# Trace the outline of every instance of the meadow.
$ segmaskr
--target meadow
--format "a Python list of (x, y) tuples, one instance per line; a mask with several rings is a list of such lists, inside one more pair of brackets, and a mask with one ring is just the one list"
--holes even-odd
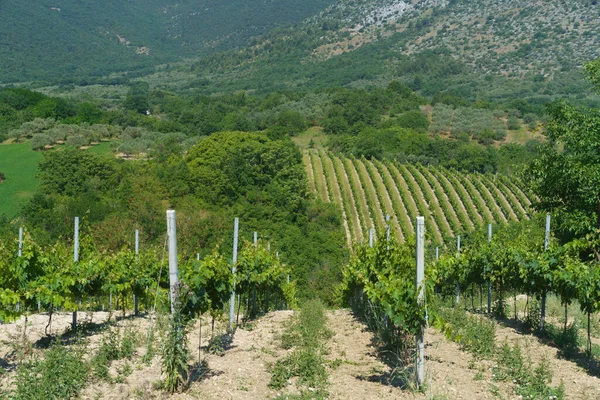
[(10, 217), (16, 216), (20, 208), (26, 200), (30, 198), (38, 187), (39, 181), (36, 177), (37, 164), (43, 155), (39, 152), (35, 152), (30, 149), (29, 143), (21, 143), (17, 144), (0, 144), (0, 170), (6, 175), (6, 180), (0, 184), (0, 215), (4, 214)]

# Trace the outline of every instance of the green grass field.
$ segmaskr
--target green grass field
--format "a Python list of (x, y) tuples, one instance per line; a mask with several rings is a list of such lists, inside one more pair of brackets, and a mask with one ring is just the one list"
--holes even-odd
[[(42, 152), (31, 150), (29, 142), (15, 144), (0, 144), (0, 171), (4, 173), (7, 180), (0, 184), (0, 215), (6, 215), (11, 218), (16, 216), (20, 209), (33, 194), (38, 186), (39, 180), (34, 176), (37, 172), (37, 163), (42, 157)], [(103, 142), (99, 144), (91, 147), (88, 151), (101, 155), (111, 156), (110, 147), (110, 142)], [(52, 150), (48, 151), (57, 151), (63, 147), (59, 146)]]
[(42, 158), (42, 153), (32, 151), (28, 142), (19, 144), (4, 144), (0, 145), (0, 170), (6, 175), (6, 181), (0, 184), (0, 215), (4, 214), (10, 217), (14, 217), (22, 206), (34, 193), (40, 181), (35, 176), (37, 169), (37, 163)]
[(104, 142), (102, 142), (96, 145), (89, 148), (88, 151), (100, 155), (107, 155), (112, 156), (112, 154), (110, 148), (110, 144), (112, 144), (108, 141)]

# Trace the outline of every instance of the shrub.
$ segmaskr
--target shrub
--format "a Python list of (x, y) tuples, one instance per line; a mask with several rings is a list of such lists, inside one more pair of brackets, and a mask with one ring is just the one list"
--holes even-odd
[(414, 111), (409, 111), (402, 114), (397, 118), (397, 125), (403, 127), (420, 131), (427, 131), (429, 127), (429, 121), (427, 117), (419, 110), (412, 110)]
[(89, 368), (83, 359), (84, 350), (81, 346), (77, 345), (72, 348), (68, 348), (57, 342), (46, 352), (43, 359), (36, 359), (23, 363), (18, 367), (14, 385), (13, 398), (17, 400), (52, 399), (65, 399), (76, 398), (79, 392), (86, 386)]
[(32, 138), (30, 142), (30, 145), (32, 150), (36, 150), (43, 149), (46, 145), (50, 145), (54, 143), (53, 139), (48, 135), (47, 134), (43, 134), (39, 133), (41, 134), (35, 134)]
[(507, 124), (507, 128), (510, 130), (519, 130), (521, 126), (521, 123), (519, 119), (515, 116), (510, 116), (508, 119)]
[(68, 138), (66, 142), (67, 145), (72, 146), (78, 148), (80, 147), (89, 145), (90, 141), (85, 136), (81, 135), (76, 135)]

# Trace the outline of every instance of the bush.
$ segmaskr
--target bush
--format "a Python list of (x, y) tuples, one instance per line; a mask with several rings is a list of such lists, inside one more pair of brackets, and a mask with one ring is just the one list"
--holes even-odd
[(496, 326), (494, 322), (490, 321), (483, 317), (470, 315), (465, 311), (458, 308), (450, 309), (443, 308), (439, 310), (439, 317), (436, 324), (449, 339), (459, 344), (460, 348), (470, 352), (477, 356), (481, 356), (486, 357), (494, 354), (496, 347), (495, 342)]
[(46, 352), (43, 359), (35, 359), (21, 364), (17, 370), (17, 374), (14, 385), (16, 386), (12, 398), (19, 400), (56, 399), (65, 399), (76, 398), (81, 390), (86, 386), (89, 368), (83, 359), (84, 349), (77, 345), (73, 348), (68, 348), (57, 342)]
[(68, 146), (72, 146), (78, 148), (80, 147), (89, 145), (90, 141), (85, 136), (81, 135), (74, 135), (76, 136), (72, 136), (67, 139), (66, 143)]
[(52, 145), (54, 142), (52, 138), (49, 135), (45, 134), (35, 134), (32, 138), (30, 142), (31, 149), (33, 150), (37, 150), (42, 149), (47, 145)]
[(6, 180), (6, 176), (5, 176), (4, 172), (0, 171), (0, 182), (4, 181)]
[(412, 110), (414, 111), (409, 111), (402, 114), (397, 118), (397, 125), (403, 127), (420, 131), (427, 131), (429, 127), (429, 121), (427, 117), (419, 110)]
[(515, 116), (511, 116), (508, 118), (507, 127), (510, 130), (519, 130), (521, 126), (521, 123), (519, 119)]

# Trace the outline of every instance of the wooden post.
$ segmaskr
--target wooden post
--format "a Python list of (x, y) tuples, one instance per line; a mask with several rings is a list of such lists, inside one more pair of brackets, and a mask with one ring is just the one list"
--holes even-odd
[(258, 235), (256, 231), (255, 231), (253, 235), (253, 243), (255, 248), (257, 247), (258, 237)]
[(370, 228), (369, 233), (369, 247), (372, 248), (373, 246), (373, 240), (374, 232), (374, 228)]
[[(491, 281), (489, 277), (488, 276), (487, 283), (487, 310), (488, 314), (491, 314), (492, 294), (491, 285)], [(488, 244), (491, 244), (492, 236), (492, 224), (488, 224)]]
[[(460, 297), (460, 285), (458, 279), (456, 282), (455, 297), (456, 295), (455, 301), (456, 305), (458, 305)], [(457, 258), (459, 257), (460, 253), (460, 235), (458, 235), (457, 238)]]
[(79, 259), (79, 217), (75, 217), (74, 224), (74, 260), (76, 263)]
[(21, 226), (19, 229), (19, 238), (18, 253), (18, 257), (21, 257), (22, 255), (23, 237), (23, 229)]
[[(416, 286), (418, 293), (418, 302), (420, 306), (424, 306), (425, 300), (425, 294), (423, 285), (424, 275), (424, 236), (425, 226), (424, 217), (418, 216), (416, 222)], [(424, 327), (421, 325), (416, 337), (417, 356), (416, 359), (416, 382), (418, 387), (420, 387), (424, 384), (425, 374), (425, 370), (424, 366), (425, 358), (424, 350), (425, 346), (424, 341)]]
[[(546, 288), (543, 288), (542, 293), (541, 301), (540, 324), (540, 331), (544, 331), (545, 327), (546, 306), (547, 298)], [(550, 214), (547, 214), (546, 217), (545, 235), (544, 244), (544, 251), (547, 251), (549, 245), (550, 235), (550, 226), (551, 218)]]
[(176, 226), (176, 214), (175, 210), (167, 210), (168, 249), (169, 253), (168, 259), (169, 261), (170, 290), (171, 306), (171, 312), (174, 314), (176, 298), (176, 287), (178, 280), (178, 268), (177, 249)]
[[(138, 261), (139, 251), (139, 230), (135, 229), (135, 246), (136, 262)], [(134, 315), (138, 316), (139, 310), (139, 301), (138, 296), (134, 293), (133, 297), (134, 305)]]
[[(74, 222), (74, 263), (78, 262), (79, 260), (79, 217), (75, 217)], [(77, 310), (74, 310), (72, 316), (72, 330), (76, 330), (77, 326)]]
[[(237, 257), (238, 245), (239, 218), (236, 217), (234, 221), (234, 228), (233, 251), (232, 273), (235, 277)], [(229, 330), (233, 331), (234, 314), (235, 304), (235, 279), (233, 289), (230, 300), (230, 311)]]
[[(19, 229), (19, 234), (18, 253), (18, 257), (22, 257), (22, 253), (23, 235), (23, 229), (21, 226)], [(16, 311), (19, 312), (20, 312), (20, 302), (17, 302), (16, 307)], [(39, 301), (38, 303), (38, 310), (39, 308)]]
[(439, 247), (436, 247), (436, 261), (440, 260), (439, 259)]
[(389, 250), (390, 246), (389, 247), (390, 237), (390, 227), (389, 223), (390, 219), (390, 215), (388, 214), (387, 213), (385, 218), (386, 222), (386, 232), (387, 250)]

